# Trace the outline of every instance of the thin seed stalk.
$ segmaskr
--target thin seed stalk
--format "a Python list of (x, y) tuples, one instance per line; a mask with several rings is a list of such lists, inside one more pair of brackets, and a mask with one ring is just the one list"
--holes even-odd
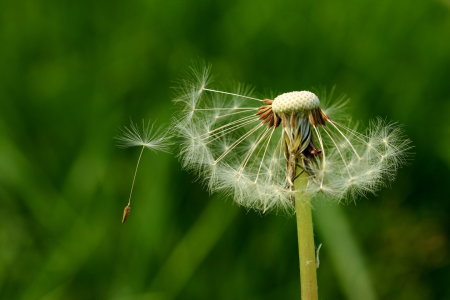
[(311, 205), (311, 199), (303, 193), (305, 187), (308, 179), (306, 173), (302, 173), (295, 181), (295, 205), (297, 226), (300, 269), (300, 275), (301, 297), (302, 300), (318, 300), (316, 265), (315, 249), (312, 218)]

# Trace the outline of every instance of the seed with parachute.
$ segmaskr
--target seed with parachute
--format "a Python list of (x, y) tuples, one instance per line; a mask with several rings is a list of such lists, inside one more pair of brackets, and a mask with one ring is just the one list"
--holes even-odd
[(122, 219), (122, 224), (125, 223), (128, 218), (131, 211), (131, 200), (137, 173), (143, 153), (144, 149), (149, 149), (155, 151), (159, 151), (168, 152), (171, 144), (168, 131), (165, 132), (160, 129), (154, 129), (154, 126), (149, 122), (146, 124), (143, 120), (141, 129), (136, 125), (138, 124), (133, 123), (128, 127), (123, 128), (120, 136), (117, 138), (119, 147), (125, 148), (132, 147), (140, 147), (141, 149), (138, 158), (133, 177), (127, 205), (124, 208)]

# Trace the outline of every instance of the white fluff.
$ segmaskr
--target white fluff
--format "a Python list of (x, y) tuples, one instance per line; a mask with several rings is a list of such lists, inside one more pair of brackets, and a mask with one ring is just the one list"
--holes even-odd
[(134, 147), (144, 147), (151, 150), (158, 151), (168, 152), (170, 148), (171, 144), (169, 134), (160, 129), (155, 129), (153, 124), (149, 122), (146, 124), (143, 120), (141, 129), (136, 123), (131, 123), (129, 127), (124, 127), (122, 130), (120, 135), (116, 138), (118, 142), (118, 146), (123, 148)]

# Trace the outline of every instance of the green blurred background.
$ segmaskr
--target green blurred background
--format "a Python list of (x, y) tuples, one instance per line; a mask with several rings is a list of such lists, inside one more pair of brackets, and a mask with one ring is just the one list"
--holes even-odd
[(315, 210), (316, 242), (323, 245), (320, 253), (319, 288), (321, 299), (450, 299), (449, 239), (450, 177), (450, 0), (311, 1), (178, 1), (22, 1), (2, 0), (0, 7), (0, 299), (299, 299), (299, 291), (295, 217), (273, 213), (263, 215), (237, 207), (231, 200), (217, 195), (210, 196), (192, 174), (183, 171), (171, 154), (145, 152), (137, 179), (132, 214), (125, 226), (120, 223), (139, 149), (116, 149), (114, 138), (129, 120), (155, 120), (162, 125), (170, 123), (174, 83), (194, 61), (200, 59), (211, 63), (218, 81), (233, 80), (252, 84), (258, 91), (287, 91), (337, 85), (337, 93), (346, 93), (352, 100), (349, 107), (352, 117), (364, 124), (377, 116), (400, 122), (414, 145), (415, 159), (400, 172), (396, 181), (378, 194), (344, 206), (317, 203)]

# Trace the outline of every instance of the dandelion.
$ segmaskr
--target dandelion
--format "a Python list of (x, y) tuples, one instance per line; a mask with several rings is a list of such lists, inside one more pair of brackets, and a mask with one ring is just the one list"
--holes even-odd
[(181, 112), (174, 123), (181, 141), (180, 157), (184, 167), (194, 171), (205, 181), (211, 191), (223, 191), (231, 195), (238, 204), (264, 212), (272, 209), (295, 210), (297, 219), (301, 276), (302, 299), (317, 299), (316, 276), (316, 264), (311, 215), (311, 199), (319, 195), (340, 201), (360, 194), (373, 193), (385, 183), (385, 179), (393, 179), (397, 169), (404, 163), (409, 142), (395, 123), (387, 123), (380, 119), (370, 123), (369, 129), (362, 133), (355, 127), (339, 120), (345, 120), (340, 114), (345, 105), (343, 98), (328, 106), (333, 93), (319, 97), (310, 91), (296, 91), (281, 94), (273, 98), (253, 97), (251, 89), (240, 86), (234, 91), (224, 91), (210, 87), (209, 67), (198, 72), (194, 70), (189, 78), (182, 83), (181, 96), (174, 101), (182, 104)]
[(131, 200), (137, 173), (143, 152), (145, 148), (155, 151), (159, 151), (168, 152), (170, 144), (169, 139), (169, 133), (158, 129), (155, 130), (153, 125), (150, 123), (145, 124), (144, 120), (142, 123), (142, 128), (138, 128), (137, 124), (133, 123), (128, 127), (123, 128), (120, 136), (117, 137), (119, 147), (125, 148), (132, 147), (141, 147), (134, 173), (131, 186), (128, 202), (124, 209), (122, 219), (122, 224), (125, 223), (131, 211)]

